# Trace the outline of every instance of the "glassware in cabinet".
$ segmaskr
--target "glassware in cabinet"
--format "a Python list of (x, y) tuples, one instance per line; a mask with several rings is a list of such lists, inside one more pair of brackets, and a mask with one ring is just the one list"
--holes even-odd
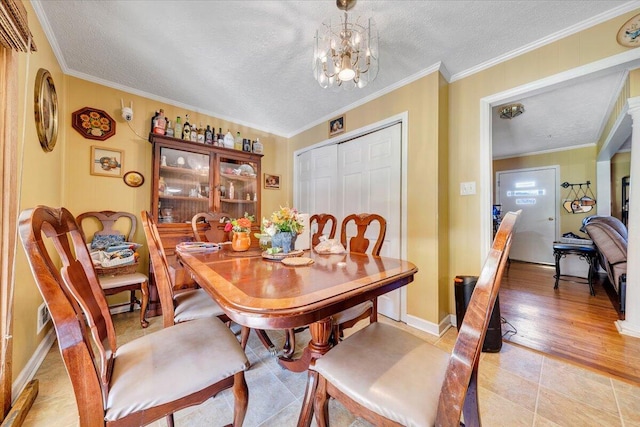
[(159, 164), (157, 196), (158, 202), (158, 223), (180, 223), (189, 222), (196, 213), (210, 210), (210, 170), (211, 158), (209, 154), (193, 152), (166, 147), (160, 147), (159, 152), (160, 160)]
[(221, 156), (220, 161), (219, 181), (220, 211), (228, 214), (233, 218), (239, 218), (246, 214), (254, 216), (257, 223), (262, 219), (258, 217), (258, 211), (257, 207), (259, 202), (258, 174), (259, 170), (258, 163), (242, 159), (237, 159)]

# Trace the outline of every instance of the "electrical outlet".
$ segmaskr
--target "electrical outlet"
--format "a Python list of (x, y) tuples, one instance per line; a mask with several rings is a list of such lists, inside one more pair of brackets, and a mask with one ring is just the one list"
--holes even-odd
[(51, 319), (50, 313), (45, 303), (44, 302), (38, 307), (37, 318), (37, 333), (41, 333), (40, 332), (46, 325)]
[(471, 195), (476, 194), (476, 185), (475, 181), (471, 182), (464, 182), (460, 183), (460, 195)]

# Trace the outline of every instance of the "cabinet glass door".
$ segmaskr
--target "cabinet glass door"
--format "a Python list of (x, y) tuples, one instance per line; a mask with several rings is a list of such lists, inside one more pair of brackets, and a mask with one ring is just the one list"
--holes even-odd
[(158, 211), (159, 223), (177, 223), (190, 222), (192, 217), (197, 213), (210, 211), (209, 195), (210, 191), (210, 155), (191, 152), (161, 147), (160, 152), (160, 159), (158, 189)]
[[(219, 190), (220, 198), (220, 212), (227, 214), (232, 218), (238, 218), (244, 216), (245, 213), (255, 216), (257, 211), (258, 197), (258, 180), (257, 176), (258, 168), (256, 163), (221, 157), (220, 162), (220, 186)], [(256, 223), (262, 220), (260, 218), (255, 218)]]

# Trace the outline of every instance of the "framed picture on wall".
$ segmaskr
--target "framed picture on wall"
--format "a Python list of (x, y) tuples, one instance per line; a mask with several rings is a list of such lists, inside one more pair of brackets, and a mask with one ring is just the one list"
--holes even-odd
[(280, 189), (280, 175), (276, 175), (264, 173), (264, 188), (267, 189)]
[(332, 137), (340, 134), (345, 132), (345, 119), (344, 115), (329, 121), (329, 137)]
[(123, 177), (123, 171), (122, 167), (124, 152), (121, 150), (95, 146), (91, 146), (91, 156), (90, 171), (91, 175), (114, 177)]

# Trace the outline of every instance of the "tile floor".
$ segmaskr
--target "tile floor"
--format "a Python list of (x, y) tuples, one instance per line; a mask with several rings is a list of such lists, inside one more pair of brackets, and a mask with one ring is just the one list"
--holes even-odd
[[(483, 426), (497, 426), (640, 426), (640, 385), (633, 385), (505, 342), (500, 353), (483, 353), (480, 365), (480, 386), (479, 395)], [(246, 351), (252, 366), (246, 375), (250, 394), (248, 410), (244, 425), (248, 427), (280, 427), (296, 425), (306, 381), (306, 374), (292, 373), (281, 369), (252, 332)], [(62, 427), (78, 425), (76, 405), (70, 383), (55, 343), (35, 376), (39, 381), (39, 394), (26, 419), (25, 427)], [(176, 426), (222, 426), (232, 421), (232, 393), (228, 390), (203, 404), (178, 412), (175, 417)], [(141, 330), (136, 312), (114, 315), (118, 338), (122, 342), (161, 328), (161, 317), (151, 318), (149, 329)], [(332, 427), (363, 427), (371, 425), (350, 415), (339, 403), (332, 401), (330, 405)], [(398, 323), (441, 348), (451, 350), (456, 336), (454, 327), (439, 339)], [(279, 331), (268, 331), (276, 346), (281, 347), (285, 336)], [(304, 331), (298, 335), (298, 351), (308, 338)], [(165, 420), (151, 424), (155, 427), (166, 426)], [(381, 321), (394, 323), (381, 317)]]

